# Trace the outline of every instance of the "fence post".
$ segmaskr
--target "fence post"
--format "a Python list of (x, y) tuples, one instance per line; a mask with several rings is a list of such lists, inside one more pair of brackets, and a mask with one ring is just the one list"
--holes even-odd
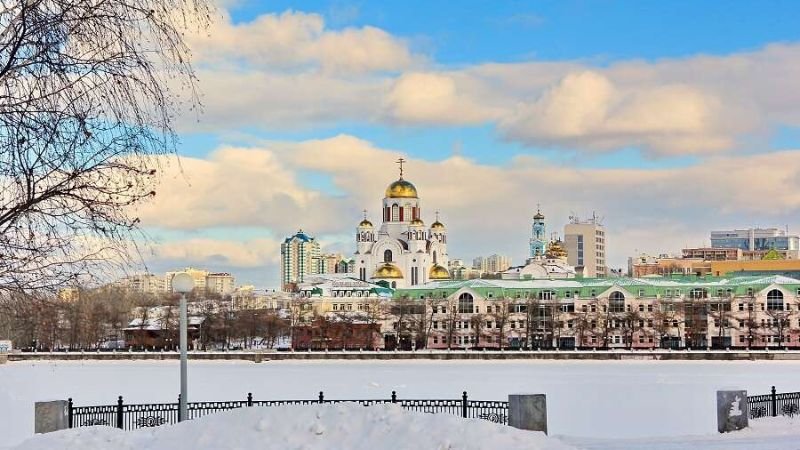
[(508, 425), (515, 428), (526, 430), (548, 433), (547, 422), (546, 394), (512, 394), (508, 396)]
[(57, 400), (55, 401), (39, 402), (35, 402), (34, 407), (34, 433), (45, 433), (67, 429), (69, 424), (69, 401)]
[(462, 416), (463, 418), (467, 418), (467, 409), (468, 399), (467, 392), (463, 390), (462, 399)]
[(68, 398), (68, 428), (72, 429), (73, 425), (73, 402), (72, 398)]
[(181, 401), (181, 396), (179, 393), (178, 398), (177, 409), (178, 421), (179, 423), (182, 422), (183, 418), (182, 417), (180, 405)]
[(247, 398), (247, 405), (248, 407), (252, 407), (253, 405), (253, 400), (252, 393), (248, 393)]
[(392, 391), (391, 398), (391, 403), (396, 403), (397, 399), (396, 395), (396, 391)]
[(320, 391), (319, 394), (319, 402), (320, 404), (324, 403), (324, 396), (323, 391)]
[(777, 405), (776, 390), (775, 386), (771, 386), (771, 403), (772, 415), (773, 417), (777, 417)]
[(117, 403), (116, 423), (116, 427), (120, 429), (123, 429), (123, 397), (119, 395)]
[(749, 405), (747, 391), (743, 390), (735, 391), (717, 391), (717, 414), (718, 432), (723, 433), (739, 430), (747, 427), (749, 418)]

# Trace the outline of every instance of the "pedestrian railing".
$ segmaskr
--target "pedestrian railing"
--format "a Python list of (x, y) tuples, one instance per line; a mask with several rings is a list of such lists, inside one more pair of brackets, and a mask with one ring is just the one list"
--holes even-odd
[[(482, 419), (501, 424), (508, 424), (508, 402), (502, 401), (470, 400), (465, 390), (460, 399), (399, 399), (393, 390), (389, 399), (326, 399), (321, 391), (316, 399), (296, 400), (255, 400), (250, 392), (246, 400), (240, 401), (206, 402), (188, 402), (188, 420), (219, 412), (246, 407), (266, 407), (288, 405), (307, 405), (353, 403), (368, 406), (378, 404), (396, 404), (407, 410), (428, 413), (439, 413), (456, 415), (466, 418)], [(177, 403), (137, 404), (125, 404), (121, 395), (115, 405), (83, 406), (74, 406), (72, 398), (68, 399), (68, 422), (70, 428), (100, 425), (111, 426), (125, 430), (174, 424), (183, 420)]]
[(753, 396), (748, 396), (749, 418), (754, 419), (765, 417), (776, 417), (779, 415), (792, 417), (796, 415), (800, 414), (800, 392), (782, 393), (777, 393), (775, 386), (772, 385), (770, 394)]

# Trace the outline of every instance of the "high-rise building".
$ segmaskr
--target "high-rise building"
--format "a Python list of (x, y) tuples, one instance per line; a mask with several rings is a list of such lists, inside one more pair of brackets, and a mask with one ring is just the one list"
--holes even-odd
[(121, 287), (130, 291), (155, 295), (164, 292), (165, 288), (165, 279), (157, 275), (150, 273), (142, 273), (128, 276), (119, 280), (116, 284)]
[(473, 259), (473, 268), (484, 273), (498, 273), (506, 270), (511, 266), (511, 262), (510, 258), (504, 255), (494, 254), (484, 258), (483, 256)]
[(582, 267), (584, 276), (590, 278), (607, 276), (606, 257), (606, 236), (605, 229), (598, 217), (593, 214), (592, 218), (587, 220), (581, 220), (577, 217), (571, 217), (569, 223), (564, 226), (564, 240), (566, 248), (568, 264), (577, 268)]
[(320, 245), (314, 238), (310, 236), (301, 229), (296, 234), (285, 239), (281, 246), (281, 284), (284, 291), (289, 290), (291, 286), (304, 282), (307, 275), (319, 273), (320, 265)]
[(798, 259), (800, 251), (800, 238), (796, 235), (789, 235), (787, 231), (776, 228), (749, 228), (732, 230), (710, 231), (711, 248), (737, 248), (742, 250), (744, 259), (760, 259), (772, 251), (778, 252), (784, 259)]
[(205, 287), (207, 293), (215, 293), (224, 296), (232, 294), (235, 289), (235, 279), (230, 273), (224, 272), (218, 273), (210, 273), (206, 276)]

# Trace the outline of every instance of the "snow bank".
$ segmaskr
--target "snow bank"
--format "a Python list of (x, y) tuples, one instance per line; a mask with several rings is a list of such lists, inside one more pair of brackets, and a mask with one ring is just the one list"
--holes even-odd
[(783, 450), (800, 448), (800, 417), (791, 418), (785, 417), (770, 417), (750, 421), (748, 428), (733, 433), (686, 436), (682, 436), (641, 439), (600, 439), (561, 437), (563, 441), (581, 449), (590, 450), (700, 450)]
[(567, 450), (573, 448), (541, 433), (524, 431), (478, 419), (465, 419), (445, 414), (429, 414), (405, 411), (395, 405), (380, 405), (367, 407), (350, 404), (330, 405), (263, 407), (244, 408), (213, 415), (171, 426), (125, 432), (110, 427), (88, 427), (36, 436), (13, 448), (17, 450), (41, 450), (79, 448), (83, 450), (212, 449), (274, 449), (278, 450), (347, 449), (478, 449), (501, 448), (506, 449)]

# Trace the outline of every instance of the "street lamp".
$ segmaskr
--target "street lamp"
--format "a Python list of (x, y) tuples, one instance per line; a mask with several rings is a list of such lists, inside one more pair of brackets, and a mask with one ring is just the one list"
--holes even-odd
[(187, 368), (188, 364), (187, 347), (188, 335), (187, 328), (187, 312), (186, 293), (191, 292), (194, 287), (194, 279), (187, 272), (182, 272), (175, 275), (172, 279), (172, 287), (174, 292), (181, 294), (180, 305), (180, 328), (179, 332), (180, 354), (180, 395), (179, 410), (181, 420), (186, 420), (188, 416)]

